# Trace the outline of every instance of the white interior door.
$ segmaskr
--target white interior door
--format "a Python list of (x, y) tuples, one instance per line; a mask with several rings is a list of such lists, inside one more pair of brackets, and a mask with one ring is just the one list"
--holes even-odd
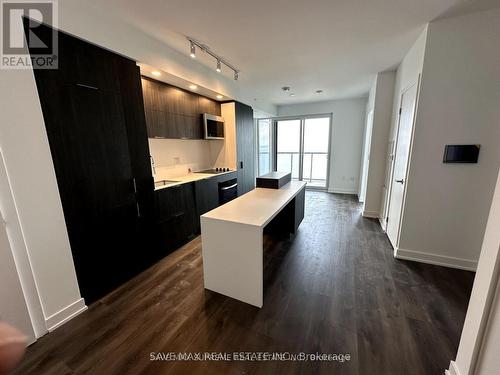
[(402, 93), (401, 104), (401, 109), (399, 121), (399, 125), (396, 143), (395, 158), (391, 189), (387, 227), (387, 234), (394, 248), (398, 246), (402, 210), (407, 176), (407, 170), (413, 125), (417, 91), (417, 84), (415, 84)]
[(373, 110), (368, 113), (367, 118), (365, 132), (363, 154), (363, 161), (362, 161), (360, 193), (358, 198), (360, 202), (364, 202), (366, 195), (367, 181), (369, 165), (369, 160), (371, 144), (371, 140), (373, 121)]
[(16, 265), (9, 240), (8, 231), (9, 223), (4, 221), (5, 213), (5, 199), (12, 199), (3, 160), (0, 153), (0, 199), (0, 229), (0, 319), (14, 326), (25, 334), (28, 338), (28, 343), (35, 342), (35, 334), (28, 308), (23, 291), (19, 274)]

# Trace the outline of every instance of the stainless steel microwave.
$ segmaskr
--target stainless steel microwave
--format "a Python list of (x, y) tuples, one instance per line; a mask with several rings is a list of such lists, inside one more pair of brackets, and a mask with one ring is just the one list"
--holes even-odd
[(224, 120), (222, 117), (205, 113), (204, 115), (203, 113), (204, 135), (205, 139), (224, 139)]

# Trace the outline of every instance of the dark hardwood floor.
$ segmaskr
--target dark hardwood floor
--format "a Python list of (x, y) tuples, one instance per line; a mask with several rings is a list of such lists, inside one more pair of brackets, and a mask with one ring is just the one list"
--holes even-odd
[[(92, 304), (87, 311), (31, 346), (16, 373), (21, 374), (287, 374), (322, 374), (397, 375), (408, 374), (423, 375), (442, 374), (456, 354), (474, 273), (393, 259), (391, 246), (376, 220), (361, 218), (361, 208), (353, 196), (306, 192), (306, 215), (294, 239), (266, 237), (266, 274), (264, 307), (260, 309), (203, 289), (201, 241), (197, 238), (96, 303)], [(241, 351), (349, 353), (352, 359), (345, 362), (242, 362), (150, 361), (150, 352), (237, 352)]]

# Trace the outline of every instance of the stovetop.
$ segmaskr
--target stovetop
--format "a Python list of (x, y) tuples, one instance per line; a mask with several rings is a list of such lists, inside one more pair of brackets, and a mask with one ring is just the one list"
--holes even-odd
[(209, 169), (196, 172), (197, 173), (213, 174), (217, 174), (229, 172), (232, 171), (228, 168), (211, 168), (213, 169)]

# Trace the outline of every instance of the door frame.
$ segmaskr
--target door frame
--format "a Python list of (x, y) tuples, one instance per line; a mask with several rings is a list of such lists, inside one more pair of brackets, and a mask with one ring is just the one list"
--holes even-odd
[(255, 118), (255, 138), (256, 142), (255, 143), (256, 147), (255, 158), (255, 174), (257, 178), (261, 175), (259, 170), (260, 166), (259, 160), (260, 154), (259, 149), (260, 151), (260, 136), (259, 121), (264, 120), (269, 120), (269, 170), (272, 171), (274, 170), (274, 145), (273, 138), (274, 140), (273, 124), (273, 120), (270, 118)]
[(409, 173), (410, 169), (415, 129), (415, 124), (417, 115), (419, 99), (421, 79), (421, 74), (419, 74), (416, 81), (409, 84), (400, 92), (396, 137), (394, 139), (394, 144), (390, 166), (390, 173), (388, 173), (388, 180), (386, 206), (384, 221), (386, 229), (388, 228), (388, 217), (390, 209), (394, 174), (394, 168), (396, 157), (399, 136), (402, 104), (403, 95), (416, 84), (416, 91), (414, 111), (413, 115), (409, 149), (408, 153), (408, 157), (405, 174), (405, 183), (403, 189), (403, 194), (399, 219), (397, 234), (394, 245), (386, 232), (387, 236), (394, 249), (395, 254), (399, 246), (401, 231), (401, 225), (403, 216), (407, 190)]
[(333, 127), (333, 112), (328, 113), (324, 113), (288, 116), (283, 116), (271, 117), (272, 125), (272, 150), (273, 154), (272, 159), (272, 166), (273, 172), (277, 170), (277, 121), (296, 120), (300, 120), (300, 131), (299, 154), (299, 180), (303, 181), (303, 163), (304, 141), (304, 131), (306, 119), (319, 118), (329, 118), (328, 152), (326, 178), (325, 187), (319, 187), (306, 185), (306, 189), (312, 190), (327, 191), (328, 189), (330, 178), (330, 170), (332, 153), (331, 151)]
[(3, 190), (5, 194), (0, 198), (4, 203), (0, 218), (3, 222), (0, 225), (5, 225), (5, 229), (10, 246), (6, 251), (11, 251), (21, 286), (23, 296), (31, 323), (33, 336), (30, 332), (24, 332), (28, 337), (28, 345), (34, 342), (40, 337), (44, 335), (48, 332), (46, 321), (34, 275), (24, 237), (23, 231), (19, 219), (11, 182), (10, 179), (7, 166), (4, 159), (2, 150), (0, 147), (0, 178), (4, 181), (0, 181), (0, 183), (5, 184)]
[(373, 107), (368, 113), (365, 120), (365, 130), (363, 140), (361, 167), (360, 179), (358, 195), (358, 200), (360, 203), (364, 203), (366, 199), (366, 194), (368, 178), (369, 162), (369, 156), (371, 152), (371, 144), (373, 125), (373, 118), (374, 112)]

